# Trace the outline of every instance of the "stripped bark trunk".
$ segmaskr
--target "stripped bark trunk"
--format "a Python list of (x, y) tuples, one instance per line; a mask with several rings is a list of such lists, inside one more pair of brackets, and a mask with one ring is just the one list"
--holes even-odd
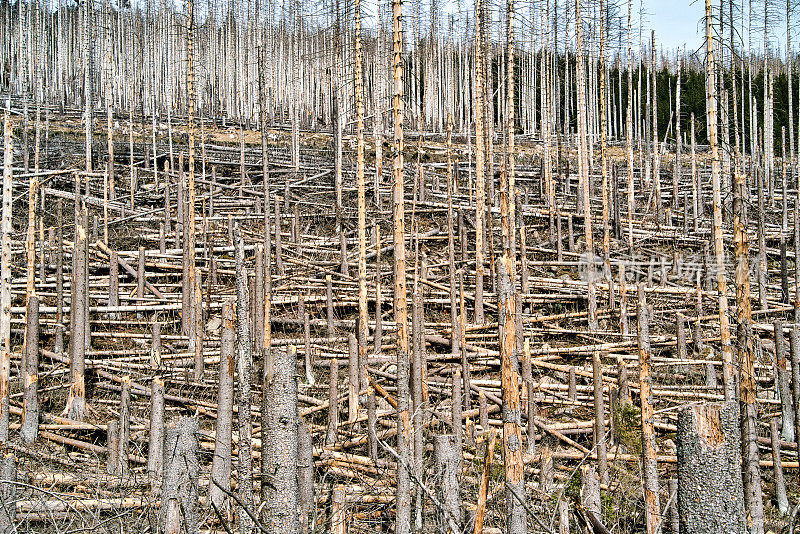
[(314, 525), (313, 517), (314, 505), (315, 507), (313, 444), (308, 424), (301, 417), (298, 428), (297, 454), (299, 505), (300, 514), (299, 521), (299, 531), (305, 533), (313, 531)]
[(787, 498), (785, 481), (782, 464), (780, 443), (781, 439), (777, 425), (777, 418), (770, 418), (770, 437), (772, 453), (775, 496), (779, 511), (783, 516), (789, 512), (789, 503)]
[(500, 332), (501, 373), (503, 408), (503, 444), (505, 468), (508, 532), (516, 534), (527, 532), (527, 522), (522, 451), (521, 418), (519, 383), (519, 364), (516, 352), (514, 291), (510, 275), (513, 271), (513, 264), (509, 257), (505, 255), (497, 261), (498, 285), (498, 300)]
[(87, 414), (85, 391), (85, 353), (88, 348), (87, 344), (88, 322), (87, 314), (88, 306), (88, 253), (86, 227), (87, 213), (85, 204), (80, 200), (81, 211), (76, 217), (74, 267), (73, 285), (74, 289), (74, 298), (71, 304), (71, 344), (70, 365), (72, 381), (65, 411), (68, 417), (77, 421), (83, 421)]
[(462, 460), (460, 439), (454, 435), (436, 435), (433, 440), (435, 475), (435, 486), (437, 490), (437, 497), (442, 506), (437, 508), (437, 521), (436, 532), (442, 534), (460, 534), (462, 525), (459, 491), (459, 480)]
[(654, 428), (654, 415), (652, 389), (651, 358), (649, 327), (649, 312), (645, 298), (644, 284), (640, 283), (638, 287), (638, 302), (637, 315), (639, 327), (638, 343), (639, 347), (639, 379), (641, 410), (642, 432), (643, 475), (646, 525), (648, 534), (655, 534), (660, 531), (660, 509), (656, 452), (656, 442)]
[(156, 376), (153, 380), (151, 386), (151, 405), (149, 438), (147, 471), (151, 479), (151, 485), (154, 493), (162, 474), (163, 466), (164, 432), (164, 382), (160, 377)]
[(408, 319), (406, 296), (405, 226), (404, 203), (403, 148), (403, 46), (402, 6), (401, 0), (392, 0), (393, 48), (393, 77), (394, 85), (393, 108), (394, 119), (393, 176), (394, 304), (395, 321), (397, 326), (397, 389), (398, 399), (397, 420), (398, 452), (399, 458), (397, 470), (396, 499), (396, 534), (410, 534), (411, 526), (411, 493), (410, 476), (408, 471), (410, 450), (409, 379)]
[(781, 431), (781, 439), (790, 442), (795, 442), (794, 425), (795, 416), (790, 382), (791, 378), (791, 369), (787, 366), (786, 353), (786, 344), (785, 340), (782, 320), (777, 320), (773, 323), (774, 329), (775, 353), (775, 361), (777, 388), (780, 396), (781, 406), (781, 418), (782, 422)]
[(197, 515), (199, 466), (198, 457), (198, 422), (196, 418), (183, 416), (167, 425), (165, 432), (164, 455), (164, 474), (161, 495), (161, 520), (165, 533), (177, 533), (183, 530), (188, 534), (196, 534), (198, 530), (198, 519)]

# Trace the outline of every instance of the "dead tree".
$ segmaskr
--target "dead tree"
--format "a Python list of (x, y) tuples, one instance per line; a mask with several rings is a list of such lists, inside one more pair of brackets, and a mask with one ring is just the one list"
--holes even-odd
[(269, 484), (264, 511), (266, 527), (270, 532), (284, 532), (290, 534), (300, 533), (299, 510), (298, 465), (298, 430), (299, 418), (297, 402), (296, 349), (290, 345), (289, 350), (275, 350), (275, 368), (266, 392), (268, 399), (267, 427), (264, 431), (264, 446), (261, 453), (267, 455), (268, 461), (267, 472), (263, 474), (262, 484)]
[(393, 104), (394, 126), (393, 161), (393, 233), (394, 255), (394, 310), (397, 329), (397, 393), (398, 397), (397, 422), (397, 450), (399, 457), (397, 472), (396, 499), (396, 525), (395, 529), (397, 534), (411, 534), (411, 491), (409, 467), (411, 428), (409, 410), (409, 331), (407, 307), (405, 245), (405, 227), (403, 157), (403, 47), (402, 0), (392, 0), (393, 48), (393, 79), (394, 87)]
[(12, 223), (12, 148), (11, 125), (7, 107), (4, 122), (4, 159), (2, 205), (2, 213), (0, 217), (0, 386), (0, 442), (8, 441), (9, 415), (11, 348), (10, 344), (11, 330), (11, 241)]
[(3, 454), (0, 466), (0, 501), (0, 533), (8, 533), (17, 532), (16, 519), (17, 512), (16, 499), (17, 487), (16, 483), (17, 479), (17, 474), (16, 459), (13, 453), (8, 451)]
[(154, 489), (161, 476), (163, 468), (164, 426), (164, 382), (159, 376), (153, 378), (151, 386), (151, 405), (147, 469)]
[(235, 250), (237, 297), (236, 314), (237, 341), (236, 346), (236, 361), (239, 387), (237, 400), (239, 440), (238, 471), (239, 492), (242, 503), (238, 515), (241, 534), (249, 534), (253, 529), (253, 522), (246, 508), (253, 510), (252, 452), (251, 423), (251, 377), (252, 359), (248, 307), (250, 301), (248, 289), (248, 278), (244, 263), (244, 241), (240, 230), (237, 225), (234, 230), (236, 246)]
[(638, 303), (637, 314), (639, 329), (638, 337), (639, 353), (639, 382), (641, 407), (643, 480), (647, 534), (655, 534), (658, 530), (658, 526), (660, 522), (660, 509), (656, 452), (656, 444), (654, 426), (654, 414), (652, 388), (651, 357), (649, 326), (649, 312), (645, 297), (644, 284), (640, 283), (638, 287)]
[(681, 532), (686, 534), (729, 532), (742, 534), (746, 531), (743, 488), (740, 470), (740, 445), (737, 416), (738, 408), (734, 402), (691, 405), (680, 410), (678, 414), (677, 438), (678, 506)]
[[(749, 252), (749, 243), (745, 218), (745, 176), (738, 163), (735, 167), (733, 186), (734, 200), (734, 214), (733, 223), (736, 270), (735, 278), (737, 306), (737, 362), (739, 369), (739, 394), (742, 453), (743, 485), (745, 504), (754, 526), (753, 532), (763, 532), (763, 507), (757, 437), (757, 415), (755, 369), (755, 354), (753, 350)], [(724, 279), (724, 272), (718, 275), (718, 279)], [(707, 0), (706, 5), (707, 12), (711, 9)], [(717, 207), (715, 194), (715, 221)], [(720, 304), (725, 296), (720, 295)], [(726, 400), (728, 395), (726, 383)]]
[(300, 513), (299, 522), (300, 528), (300, 532), (307, 533), (312, 531), (314, 525), (313, 520), (314, 506), (315, 508), (313, 444), (308, 424), (301, 417), (298, 428), (297, 453), (298, 481), (299, 507)]
[(719, 316), (725, 400), (730, 401), (734, 399), (733, 361), (728, 313), (727, 286), (725, 271), (725, 265), (722, 220), (722, 202), (720, 160), (718, 142), (716, 77), (717, 73), (717, 68), (715, 56), (711, 0), (706, 0), (706, 47), (707, 57), (706, 98), (708, 136), (712, 157), (713, 219), (712, 223), (719, 310)]
[(87, 414), (85, 384), (85, 354), (88, 349), (87, 343), (89, 339), (88, 296), (88, 274), (87, 209), (83, 201), (75, 201), (82, 207), (76, 217), (73, 266), (74, 264), (73, 289), (74, 298), (71, 304), (71, 324), (70, 357), (71, 383), (65, 412), (68, 417), (77, 421), (83, 421)]
[(29, 444), (34, 442), (38, 434), (39, 405), (37, 388), (38, 384), (39, 350), (39, 298), (34, 294), (28, 299), (26, 316), (27, 320), (25, 336), (25, 350), (22, 368), (23, 376), (23, 405), (22, 422), (20, 430), (20, 435), (23, 441)]
[(461, 446), (455, 435), (436, 435), (433, 440), (435, 472), (435, 486), (437, 490), (437, 498), (443, 507), (437, 509), (437, 533), (444, 534), (456, 534), (461, 532), (461, 511), (459, 491), (459, 479), (461, 471)]
[(194, 417), (181, 416), (167, 425), (165, 431), (164, 456), (163, 462), (164, 472), (161, 494), (161, 517), (162, 531), (166, 534), (170, 534), (184, 531), (188, 534), (196, 534), (198, 530), (198, 518), (197, 514), (199, 466), (198, 459), (198, 420)]
[(500, 328), (501, 376), (503, 399), (503, 443), (506, 485), (507, 490), (508, 532), (516, 534), (527, 532), (527, 522), (522, 451), (521, 418), (519, 383), (519, 364), (516, 352), (514, 291), (509, 273), (513, 272), (513, 262), (505, 255), (497, 261), (499, 322)]
[(222, 314), (222, 329), (220, 347), (219, 383), (217, 401), (217, 416), (214, 453), (211, 470), (211, 483), (209, 487), (209, 499), (220, 510), (224, 509), (227, 497), (223, 490), (229, 490), (231, 478), (231, 446), (233, 423), (234, 385), (234, 374), (236, 366), (234, 362), (236, 338), (235, 329), (234, 304), (232, 298), (224, 303)]

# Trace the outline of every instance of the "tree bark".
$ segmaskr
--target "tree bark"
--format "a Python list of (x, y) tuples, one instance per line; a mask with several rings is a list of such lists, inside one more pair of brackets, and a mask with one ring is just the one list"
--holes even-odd
[(39, 405), (37, 388), (38, 384), (39, 350), (39, 300), (37, 295), (33, 294), (28, 300), (26, 316), (27, 320), (25, 336), (25, 349), (22, 368), (23, 376), (23, 409), (20, 433), (23, 442), (30, 444), (34, 442), (38, 434)]
[(287, 351), (279, 350), (275, 352), (275, 363), (274, 374), (265, 393), (268, 397), (267, 427), (264, 431), (264, 447), (262, 453), (268, 456), (267, 472), (262, 474), (262, 484), (269, 484), (265, 506), (265, 526), (269, 532), (285, 532), (289, 534), (300, 533), (299, 508), (300, 500), (298, 484), (298, 432), (299, 418), (297, 396), (296, 348), (291, 345)]
[(234, 374), (236, 366), (234, 362), (236, 341), (234, 307), (233, 300), (229, 299), (224, 304), (222, 312), (222, 328), (220, 346), (219, 382), (217, 400), (217, 413), (214, 455), (211, 468), (211, 483), (209, 487), (209, 499), (220, 511), (224, 510), (227, 500), (227, 496), (217, 484), (226, 490), (230, 490), (231, 472), (231, 446), (233, 423), (234, 385)]
[(522, 449), (520, 396), (519, 387), (519, 362), (516, 354), (514, 290), (509, 273), (513, 272), (513, 264), (507, 255), (497, 261), (498, 285), (498, 300), (500, 332), (501, 373), (503, 408), (503, 444), (505, 468), (508, 532), (515, 534), (527, 532), (527, 516), (525, 508), (525, 493)]
[[(161, 495), (161, 519), (165, 533), (180, 532), (181, 528), (175, 528), (175, 521), (180, 521), (187, 534), (196, 534), (198, 530), (198, 518), (196, 512), (196, 506), (198, 502), (198, 488), (199, 466), (197, 455), (198, 451), (198, 420), (194, 417), (183, 416), (167, 425), (165, 432), (164, 455), (164, 476)], [(174, 513), (177, 507), (181, 513)]]
[(740, 471), (740, 443), (738, 431), (738, 409), (734, 402), (694, 405), (679, 410), (677, 436), (678, 505), (681, 533), (693, 534), (728, 532), (742, 534), (746, 531), (742, 479)]
[(437, 508), (437, 521), (436, 532), (442, 534), (457, 534), (461, 532), (461, 513), (459, 491), (459, 478), (461, 470), (461, 445), (458, 438), (454, 435), (436, 435), (433, 440), (435, 472), (435, 486), (437, 490), (437, 497), (442, 506)]

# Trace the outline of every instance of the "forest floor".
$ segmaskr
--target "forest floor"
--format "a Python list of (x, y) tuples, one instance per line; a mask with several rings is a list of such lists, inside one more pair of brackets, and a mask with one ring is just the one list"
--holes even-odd
[[(181, 326), (182, 250), (176, 188), (186, 169), (187, 135), (181, 128), (158, 125), (154, 155), (151, 123), (134, 124), (132, 172), (127, 117), (114, 124), (116, 199), (107, 190), (105, 121), (98, 120), (93, 175), (84, 173), (83, 131), (78, 117), (50, 122), (41, 146), (35, 289), (40, 299), (39, 438), (32, 446), (20, 443), (17, 432), (22, 406), (21, 360), (25, 322), (27, 192), (32, 174), (24, 172), (20, 121), (15, 119), (13, 176), (11, 436), (6, 450), (17, 457), (16, 495), (2, 505), (16, 508), (17, 531), (66, 532), (159, 532), (159, 482), (147, 470), (152, 380), (158, 375), (165, 383), (167, 421), (184, 414), (199, 418), (199, 524), (202, 532), (235, 529), (234, 503), (221, 512), (226, 526), (208, 505), (209, 472), (214, 452), (223, 303), (237, 296), (232, 223), (239, 226), (245, 240), (246, 273), (254, 273), (254, 248), (265, 240), (260, 133), (231, 126), (205, 126), (196, 151), (196, 261), (202, 275), (204, 373), (195, 380), (193, 354)], [(516, 180), (519, 195), (517, 219), (518, 356), (521, 370), (526, 491), (532, 532), (557, 531), (564, 502), (576, 533), (582, 465), (596, 465), (596, 418), (592, 357), (598, 351), (602, 361), (603, 422), (609, 462), (608, 483), (602, 487), (602, 521), (615, 532), (637, 532), (643, 529), (636, 285), (642, 284), (649, 311), (659, 475), (665, 526), (671, 524), (676, 503), (667, 480), (675, 477), (677, 411), (688, 404), (723, 400), (716, 283), (712, 270), (710, 157), (698, 151), (696, 162), (703, 214), (693, 214), (691, 165), (685, 147), (678, 199), (672, 199), (673, 153), (661, 155), (661, 201), (672, 209), (661, 222), (654, 219), (650, 179), (637, 166), (632, 223), (629, 227), (625, 145), (608, 149), (614, 165), (610, 214), (608, 258), (604, 258), (599, 146), (594, 149), (592, 201), (595, 254), (585, 254), (584, 219), (577, 207), (576, 149), (565, 144), (556, 179), (557, 214), (548, 210), (541, 173), (542, 143), (534, 140), (520, 142)], [(337, 215), (333, 140), (329, 133), (300, 132), (300, 165), (291, 164), (291, 130), (270, 129), (271, 334), (275, 350), (297, 347), (300, 414), (311, 432), (314, 458), (314, 503), (307, 523), (321, 533), (331, 530), (333, 490), (345, 486), (344, 514), (349, 532), (393, 531), (397, 463), (383, 443), (395, 447), (397, 346), (393, 307), (392, 204), (390, 138), (384, 142), (383, 176), (375, 180), (374, 138), (367, 144), (367, 281), (370, 324), (366, 367), (352, 379), (352, 342), (358, 311), (358, 262), (354, 135), (345, 135), (341, 211)], [(499, 196), (490, 200), (483, 299), (484, 321), (476, 320), (474, 148), (459, 140), (453, 147), (454, 221), (447, 222), (447, 147), (443, 135), (420, 141), (411, 133), (406, 144), (405, 200), (408, 295), (421, 319), (412, 326), (424, 364), (412, 372), (425, 382), (411, 416), (423, 450), (414, 477), (436, 493), (431, 436), (453, 432), (453, 377), (463, 376), (462, 356), (468, 361), (469, 378), (462, 387), (463, 464), (459, 481), (465, 531), (471, 531), (482, 473), (489, 473), (485, 532), (497, 532), (505, 523), (504, 468), (500, 438), (490, 467), (484, 464), (491, 435), (501, 436), (500, 406), (501, 388), (495, 263), (502, 253)], [(762, 478), (770, 527), (778, 531), (788, 522), (775, 508), (769, 421), (782, 410), (775, 386), (773, 320), (794, 321), (794, 307), (780, 287), (783, 276), (795, 284), (792, 230), (780, 221), (784, 191), (779, 176), (767, 199), (765, 309), (754, 302)], [(71, 270), (75, 229), (72, 196), (76, 179), (88, 186), (91, 346), (86, 353), (88, 418), (80, 423), (64, 416), (71, 376), (69, 362)], [(109, 474), (109, 422), (120, 420), (121, 385), (130, 379), (128, 463), (122, 474)], [(119, 269), (119, 308), (109, 305), (109, 249), (136, 270), (143, 250), (144, 278), (162, 294), (161, 299), (125, 270)], [(260, 466), (263, 354), (253, 352), (253, 465)], [(789, 440), (780, 443), (791, 504), (799, 498), (797, 445)], [(331, 360), (339, 360), (339, 422), (333, 443), (328, 440)], [(598, 328), (588, 328), (586, 271), (590, 260), (597, 271)], [(464, 302), (463, 350), (452, 352), (451, 306)], [(371, 457), (366, 401), (375, 390), (378, 440), (377, 457)], [(436, 506), (424, 493), (418, 497), (423, 532), (433, 531)], [(63, 228), (63, 296), (58, 300), (58, 227)], [(463, 273), (464, 287), (453, 304), (449, 287)], [(502, 144), (495, 146), (494, 179), (499, 185)], [(449, 267), (448, 232), (454, 233), (455, 273)], [(160, 356), (154, 352), (153, 323), (160, 324)], [(686, 340), (677, 339), (678, 314), (685, 316)], [(734, 303), (733, 262), (728, 262), (729, 298)], [(234, 447), (232, 487), (236, 492), (238, 447)], [(790, 245), (782, 268), (780, 246), (782, 236)], [(63, 350), (55, 346), (59, 327), (65, 332)], [(276, 252), (275, 220), (280, 227), (281, 253)], [(787, 191), (790, 215), (797, 191)], [(376, 346), (376, 321), (381, 321), (382, 337)], [(57, 220), (57, 198), (63, 202), (62, 221)], [(256, 494), (261, 479), (255, 466)]]

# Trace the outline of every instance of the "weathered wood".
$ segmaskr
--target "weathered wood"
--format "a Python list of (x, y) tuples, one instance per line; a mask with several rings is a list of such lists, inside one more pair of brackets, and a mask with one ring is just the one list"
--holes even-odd
[(678, 416), (677, 452), (678, 456), (678, 506), (681, 532), (693, 533), (730, 532), (746, 532), (744, 501), (741, 473), (739, 467), (740, 442), (737, 417), (738, 409), (734, 402), (718, 404), (704, 404), (689, 406), (680, 410)]
[(25, 350), (22, 364), (23, 384), (23, 401), (22, 422), (20, 430), (20, 436), (24, 443), (31, 444), (36, 440), (39, 426), (39, 402), (38, 398), (39, 368), (39, 297), (33, 293), (28, 299), (26, 316), (27, 320), (25, 335)]
[(275, 372), (267, 386), (268, 405), (267, 427), (262, 429), (264, 437), (262, 454), (266, 454), (269, 461), (262, 483), (267, 483), (269, 487), (264, 509), (265, 528), (272, 532), (285, 532), (291, 534), (300, 533), (300, 499), (298, 483), (298, 432), (299, 418), (297, 400), (296, 349), (291, 345), (288, 350), (275, 350)]

